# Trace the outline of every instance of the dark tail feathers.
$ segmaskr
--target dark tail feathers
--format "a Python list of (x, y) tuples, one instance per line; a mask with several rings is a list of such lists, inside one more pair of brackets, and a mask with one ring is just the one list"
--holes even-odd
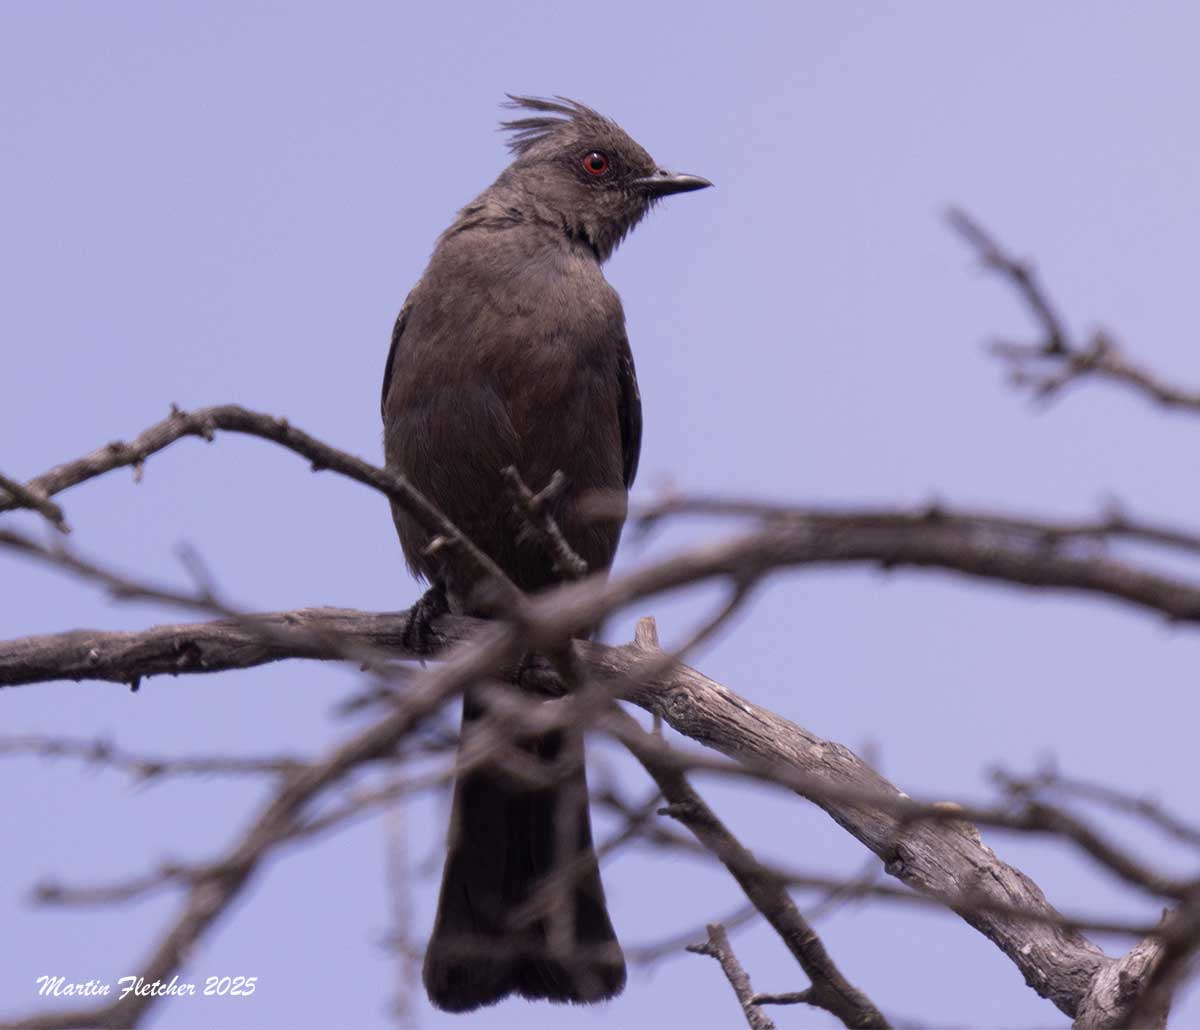
[[(459, 778), (455, 785), (448, 849), (436, 919), (424, 962), (424, 983), (432, 1004), (446, 1011), (465, 1011), (496, 1002), (510, 994), (559, 1002), (585, 1003), (602, 1001), (621, 993), (626, 977), (624, 959), (609, 918), (592, 841), (581, 742), (576, 738), (571, 746), (578, 749), (578, 773), (548, 788), (530, 790), (493, 768), (481, 768)], [(529, 898), (538, 880), (555, 868), (555, 832), (563, 796), (578, 848), (571, 863), (585, 863), (569, 892), (573, 903), (573, 945), (552, 950), (549, 940), (551, 918), (540, 919), (519, 930), (510, 925), (515, 912)], [(522, 743), (527, 751), (548, 762), (560, 756), (564, 745), (560, 732)], [(464, 703), (463, 738), (481, 711), (468, 695)]]

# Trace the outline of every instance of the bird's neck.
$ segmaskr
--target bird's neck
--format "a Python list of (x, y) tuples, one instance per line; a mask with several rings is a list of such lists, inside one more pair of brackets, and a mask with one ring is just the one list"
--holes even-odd
[(503, 177), (460, 213), (460, 224), (471, 211), (476, 219), (486, 217), (491, 225), (504, 220), (513, 225), (524, 224), (543, 230), (549, 244), (566, 246), (573, 250), (584, 252), (601, 264), (606, 261), (624, 233), (617, 235), (608, 232), (601, 226), (591, 225), (570, 217), (552, 200), (535, 195), (518, 184), (506, 181)]

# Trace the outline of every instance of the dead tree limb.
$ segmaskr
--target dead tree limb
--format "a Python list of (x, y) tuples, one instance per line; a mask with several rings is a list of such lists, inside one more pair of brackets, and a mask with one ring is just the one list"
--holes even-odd
[(711, 957), (717, 961), (734, 991), (748, 1025), (753, 1030), (775, 1030), (775, 1024), (757, 1005), (748, 975), (736, 957), (723, 926), (718, 923), (707, 926), (707, 940), (698, 944), (690, 945), (687, 950), (694, 953)]
[(1031, 265), (1008, 252), (975, 220), (958, 208), (948, 211), (949, 223), (977, 253), (984, 265), (1010, 282), (1029, 308), (1044, 335), (1042, 341), (1032, 344), (1000, 340), (992, 342), (991, 351), (1007, 365), (1014, 385), (1030, 389), (1037, 399), (1048, 400), (1068, 386), (1088, 378), (1108, 380), (1130, 389), (1161, 406), (1193, 413), (1200, 413), (1200, 390), (1181, 388), (1125, 357), (1112, 334), (1102, 329), (1095, 331), (1085, 344), (1074, 340)]

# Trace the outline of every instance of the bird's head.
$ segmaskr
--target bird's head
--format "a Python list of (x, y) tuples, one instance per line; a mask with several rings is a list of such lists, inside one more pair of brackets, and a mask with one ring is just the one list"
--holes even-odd
[(503, 122), (501, 127), (511, 133), (509, 146), (516, 157), (496, 184), (517, 191), (560, 220), (565, 232), (587, 243), (603, 262), (656, 201), (667, 195), (701, 189), (712, 184), (699, 176), (668, 171), (659, 167), (647, 152), (614, 122), (578, 102), (560, 98), (551, 100), (510, 95), (508, 107), (534, 112), (528, 116)]

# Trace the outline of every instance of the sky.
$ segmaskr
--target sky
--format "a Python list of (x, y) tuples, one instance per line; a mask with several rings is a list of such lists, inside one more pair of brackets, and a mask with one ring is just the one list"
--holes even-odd
[[(717, 187), (660, 204), (605, 268), (623, 299), (644, 402), (645, 431), (637, 498), (666, 489), (813, 503), (912, 505), (933, 499), (1040, 515), (1091, 515), (1114, 495), (1133, 511), (1196, 526), (1196, 425), (1107, 386), (1085, 386), (1044, 410), (1012, 390), (982, 344), (1036, 332), (1018, 299), (981, 269), (943, 221), (947, 204), (960, 204), (1040, 269), (1073, 332), (1107, 326), (1130, 352), (1181, 384), (1200, 384), (1194, 341), (1196, 240), (1200, 229), (1198, 10), (1193, 4), (610, 3), (125, 3), (11, 3), (0, 6), (0, 398), (0, 471), (25, 479), (184, 408), (233, 402), (278, 415), (342, 448), (380, 462), (379, 386), (393, 318), (452, 214), (491, 182), (507, 161), (496, 125), (505, 92), (574, 96), (616, 119), (664, 165), (707, 176)], [(990, 767), (1027, 771), (1050, 755), (1068, 772), (1150, 795), (1194, 819), (1197, 635), (1108, 602), (927, 574), (808, 569), (778, 576), (692, 663), (736, 691), (826, 737), (872, 754), (884, 774), (914, 796), (987, 798)], [(391, 611), (416, 599), (383, 499), (257, 440), (183, 441), (148, 462), (140, 485), (123, 470), (60, 495), (79, 549), (136, 573), (186, 585), (177, 548), (195, 547), (230, 601), (252, 610), (327, 604)], [(148, 787), (74, 761), (0, 760), (0, 1019), (38, 1010), (37, 975), (114, 979), (134, 970), (180, 900), (170, 891), (122, 908), (43, 911), (27, 901), (33, 882), (105, 883), (152, 867), (166, 856), (203, 861), (234, 840), (269, 788), (245, 779), (175, 781)], [(274, 858), (186, 965), (187, 977), (258, 976), (253, 998), (180, 999), (153, 1009), (151, 1028), (388, 1027), (401, 963), (381, 945), (397, 900), (386, 879), (398, 825), (410, 874), (401, 888), (416, 936), (430, 926), (445, 806), (432, 797)], [(355, 730), (332, 710), (357, 684), (353, 670), (292, 663), (210, 677), (149, 681), (137, 695), (110, 684), (41, 684), (0, 694), (0, 732), (96, 737), (148, 754), (318, 754)], [(1067, 1026), (991, 944), (952, 915), (856, 904), (821, 918), (817, 928), (846, 974), (894, 1018), (945, 1027)], [(606, 1008), (564, 1009), (512, 1001), (467, 1017), (444, 1016), (409, 994), (417, 1027), (736, 1026), (741, 1015), (714, 962), (682, 953), (632, 973), (627, 993)], [(739, 906), (728, 875), (696, 860), (633, 850), (604, 870), (614, 921), (627, 946), (659, 941)], [(793, 798), (705, 781), (711, 804), (762, 855), (832, 876), (857, 875), (868, 854), (818, 810)], [(133, 629), (182, 617), (158, 607), (116, 603), (89, 585), (0, 554), (0, 638), (80, 627)], [(1062, 846), (986, 832), (985, 841), (1032, 876), (1063, 910), (1154, 920), (1159, 911)], [(799, 990), (806, 981), (778, 939), (758, 922), (732, 938), (758, 990)], [(612, 625), (610, 640), (629, 639), (634, 616), (656, 614), (665, 640), (680, 639), (716, 596), (709, 590), (654, 602)], [(699, 520), (624, 543), (618, 567), (656, 559), (732, 528)], [(638, 798), (648, 787), (613, 750), (593, 753)], [(1151, 858), (1195, 871), (1161, 842), (1120, 826)], [(823, 1012), (774, 1010), (780, 1028), (832, 1026)], [(1176, 1025), (1200, 1022), (1200, 994), (1178, 1003)], [(43, 533), (34, 516), (14, 514), (3, 522)]]

